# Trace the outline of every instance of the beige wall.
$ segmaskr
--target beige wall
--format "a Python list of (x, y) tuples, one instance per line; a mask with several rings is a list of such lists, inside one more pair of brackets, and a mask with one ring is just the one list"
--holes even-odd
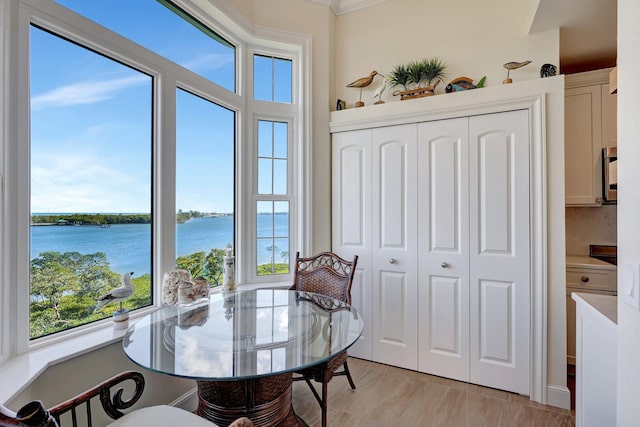
[[(50, 367), (22, 392), (6, 405), (15, 411), (31, 400), (42, 400), (46, 408), (50, 407), (87, 390), (102, 381), (125, 370), (134, 370), (142, 373), (145, 378), (145, 390), (135, 408), (150, 406), (161, 403), (168, 403), (172, 402), (195, 387), (195, 381), (189, 380), (182, 380), (144, 370), (133, 363), (123, 354), (122, 343), (118, 342), (65, 362)], [(95, 426), (105, 425), (112, 420), (100, 410), (99, 398), (92, 401), (93, 422)], [(122, 383), (128, 393), (131, 389), (131, 382)], [(128, 398), (132, 394), (125, 393), (123, 397)]]
[[(374, 69), (386, 75), (396, 65), (427, 57), (440, 57), (447, 65), (447, 81), (460, 76), (468, 76), (476, 81), (486, 74), (488, 86), (501, 84), (506, 75), (503, 64), (510, 61), (533, 60), (528, 66), (511, 72), (511, 77), (515, 82), (539, 77), (540, 66), (545, 63), (559, 64), (559, 30), (554, 30), (532, 35), (528, 34), (532, 16), (530, 1), (490, 0), (479, 2), (475, 0), (452, 0), (445, 2), (418, 0), (393, 0), (339, 16), (336, 25), (337, 36), (336, 51), (336, 96), (346, 100), (348, 107), (352, 107), (359, 95), (359, 90), (344, 86)], [(363, 91), (363, 101), (368, 105), (372, 105), (372, 95), (376, 87), (382, 84), (382, 79), (376, 78), (376, 82)], [(385, 101), (398, 101), (398, 96), (392, 97), (393, 89), (388, 89), (382, 94)], [(441, 84), (436, 90), (443, 93), (445, 84)]]
[[(621, 159), (618, 172), (619, 184), (618, 219), (618, 252), (619, 266), (623, 269), (625, 263), (640, 262), (640, 164), (640, 145), (637, 140), (640, 133), (640, 87), (637, 83), (637, 77), (640, 73), (640, 56), (637, 49), (640, 44), (640, 27), (637, 20), (640, 15), (640, 3), (636, 0), (618, 0), (618, 148)], [(640, 383), (640, 313), (628, 306), (618, 298), (618, 382), (617, 397), (618, 405), (617, 426), (637, 426), (640, 419), (640, 406), (638, 402)], [(618, 273), (618, 295), (624, 295), (624, 274)]]

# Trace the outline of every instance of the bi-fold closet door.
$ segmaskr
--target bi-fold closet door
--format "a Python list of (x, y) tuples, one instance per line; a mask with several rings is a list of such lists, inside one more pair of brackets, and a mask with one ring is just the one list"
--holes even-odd
[(526, 110), (336, 133), (333, 137), (332, 169), (333, 189), (333, 249), (346, 257), (360, 255), (352, 294), (353, 303), (365, 320), (364, 335), (350, 351), (352, 355), (384, 363), (525, 394), (529, 393), (529, 144), (528, 113)]
[(451, 378), (529, 395), (530, 367), (530, 338), (529, 141), (528, 111), (523, 110), (457, 119), (422, 123), (418, 126), (418, 161), (420, 165), (418, 191), (418, 307), (418, 370)]

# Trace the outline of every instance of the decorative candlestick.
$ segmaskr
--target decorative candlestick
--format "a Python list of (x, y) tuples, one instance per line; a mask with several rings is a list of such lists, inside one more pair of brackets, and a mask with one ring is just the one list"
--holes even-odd
[(234, 280), (235, 272), (235, 258), (233, 255), (233, 250), (231, 244), (229, 243), (226, 248), (226, 254), (223, 259), (224, 261), (224, 271), (222, 291), (236, 291), (235, 278)]

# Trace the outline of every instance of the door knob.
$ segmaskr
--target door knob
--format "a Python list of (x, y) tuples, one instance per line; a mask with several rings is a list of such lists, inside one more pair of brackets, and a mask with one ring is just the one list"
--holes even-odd
[(393, 258), (389, 258), (388, 262), (391, 264), (393, 264), (397, 263), (397, 260)]
[(450, 265), (446, 262), (442, 262), (441, 267), (444, 268), (450, 267), (448, 266)]

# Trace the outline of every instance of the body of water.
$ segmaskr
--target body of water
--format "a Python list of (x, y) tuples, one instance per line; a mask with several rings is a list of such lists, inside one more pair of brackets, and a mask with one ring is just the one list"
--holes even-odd
[[(151, 224), (116, 224), (105, 228), (98, 226), (85, 225), (79, 226), (30, 226), (30, 256), (32, 260), (45, 251), (68, 252), (76, 251), (85, 254), (100, 252), (106, 253), (112, 270), (121, 273), (132, 271), (138, 276), (151, 272)], [(234, 245), (233, 227), (234, 223), (234, 216), (194, 218), (182, 224), (177, 224), (176, 237), (176, 255), (181, 256), (201, 251), (209, 252), (213, 248), (223, 249), (230, 243)], [(271, 236), (275, 228), (275, 236), (287, 236), (289, 227), (288, 215), (258, 215), (258, 236)], [(273, 245), (273, 239), (259, 239), (257, 244), (258, 264), (270, 263), (273, 254), (269, 247)], [(288, 250), (288, 238), (276, 239), (276, 262), (280, 261), (280, 252)]]

